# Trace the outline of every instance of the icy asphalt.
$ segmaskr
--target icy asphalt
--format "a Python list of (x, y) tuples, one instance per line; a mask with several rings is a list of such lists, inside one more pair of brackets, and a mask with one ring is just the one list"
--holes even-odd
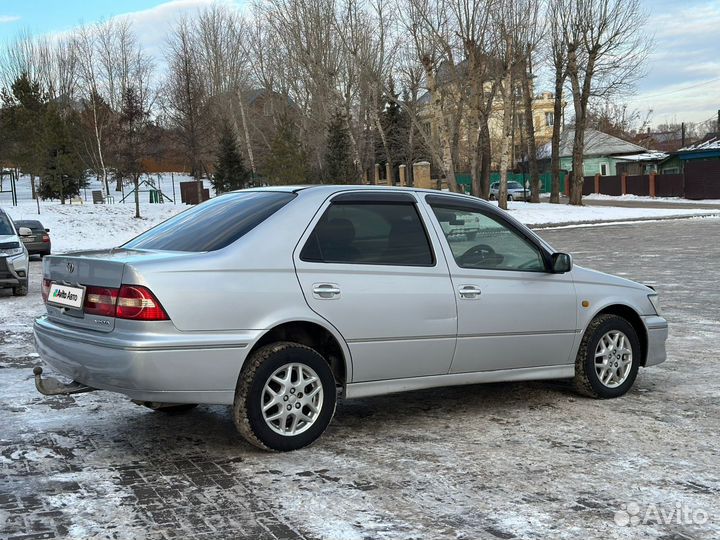
[(576, 396), (565, 381), (483, 385), (433, 390), (342, 402), (327, 433), (312, 447), (286, 455), (258, 452), (237, 436), (227, 408), (205, 405), (186, 415), (169, 417), (140, 408), (118, 395), (100, 392), (71, 397), (45, 398), (35, 392), (30, 370), (37, 362), (29, 333), (32, 318), (43, 311), (39, 291), (40, 264), (33, 261), (31, 295), (25, 298), (0, 297), (0, 538), (131, 538), (370, 539), (619, 538), (720, 539), (720, 380), (717, 373), (720, 344), (720, 219), (711, 218), (541, 231), (542, 236), (558, 249), (573, 252), (576, 263), (655, 285), (670, 326), (667, 363), (641, 371), (634, 389), (623, 399), (596, 401)]

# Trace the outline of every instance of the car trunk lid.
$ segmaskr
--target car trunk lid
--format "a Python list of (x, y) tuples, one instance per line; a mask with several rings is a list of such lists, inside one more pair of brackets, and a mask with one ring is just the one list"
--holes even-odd
[[(48, 256), (43, 261), (43, 277), (48, 285), (52, 283), (85, 289), (86, 298), (88, 290), (109, 289), (119, 289), (122, 284), (126, 266), (131, 262), (153, 257), (180, 255), (179, 253), (118, 249), (112, 249)], [(115, 317), (86, 313), (84, 308), (64, 307), (46, 303), (48, 319), (71, 326), (102, 332), (111, 332), (115, 326)]]

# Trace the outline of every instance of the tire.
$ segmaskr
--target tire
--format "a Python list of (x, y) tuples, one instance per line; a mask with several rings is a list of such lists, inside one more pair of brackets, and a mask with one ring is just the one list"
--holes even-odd
[[(632, 386), (637, 376), (641, 359), (641, 347), (636, 331), (626, 319), (616, 315), (608, 314), (596, 317), (589, 325), (581, 342), (575, 364), (575, 376), (574, 381), (577, 392), (587, 396), (602, 399), (614, 398), (624, 395)], [(619, 339), (613, 340), (614, 335)]]
[(14, 296), (26, 296), (28, 293), (28, 281), (26, 280), (17, 285), (18, 286), (13, 287), (12, 291)]
[(494, 194), (490, 194), (489, 196), (489, 200), (495, 200), (496, 198)]
[[(327, 361), (315, 349), (293, 342), (278, 342), (260, 348), (246, 360), (239, 377), (233, 407), (233, 416), (238, 431), (247, 441), (261, 449), (277, 451), (287, 451), (299, 449), (312, 443), (325, 431), (335, 412), (337, 393), (333, 374)], [(303, 384), (299, 380), (299, 374), (307, 378), (317, 377), (314, 381)], [(263, 413), (263, 403), (270, 407)], [(310, 423), (300, 417), (313, 418)], [(299, 430), (296, 434), (288, 433), (294, 429)], [(292, 407), (288, 412), (285, 407)]]
[(508, 195), (507, 198), (508, 201), (513, 201), (514, 199), (512, 195)]
[(197, 404), (172, 404), (153, 402), (143, 402), (142, 405), (154, 411), (169, 414), (179, 414), (191, 411), (199, 405)]

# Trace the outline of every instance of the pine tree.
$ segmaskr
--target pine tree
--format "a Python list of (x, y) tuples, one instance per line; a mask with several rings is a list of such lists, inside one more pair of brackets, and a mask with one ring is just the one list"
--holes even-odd
[(280, 120), (278, 130), (271, 143), (271, 151), (264, 171), (269, 183), (275, 185), (284, 185), (303, 184), (308, 182), (308, 168), (306, 155), (295, 133), (294, 125), (284, 116)]
[(343, 184), (354, 183), (357, 176), (357, 172), (351, 156), (350, 137), (342, 112), (337, 112), (332, 117), (328, 127), (328, 135), (325, 159), (327, 178), (330, 182), (334, 183)]
[(228, 122), (225, 122), (222, 127), (214, 173), (211, 180), (212, 183), (218, 193), (227, 192), (248, 187), (251, 177), (250, 172), (245, 168), (242, 156), (239, 152), (235, 135)]
[(37, 142), (43, 160), (40, 172), (41, 182), (39, 194), (43, 198), (59, 198), (63, 205), (67, 199), (79, 195), (80, 191), (86, 184), (86, 177), (85, 166), (78, 151), (79, 141), (79, 121), (77, 113), (70, 111), (64, 111), (55, 103), (49, 103), (45, 109), (42, 117), (43, 131)]

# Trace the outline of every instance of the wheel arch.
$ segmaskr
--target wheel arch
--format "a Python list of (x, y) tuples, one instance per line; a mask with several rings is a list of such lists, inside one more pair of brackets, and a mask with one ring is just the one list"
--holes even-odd
[[(645, 366), (647, 358), (648, 344), (648, 337), (646, 327), (637, 311), (631, 307), (625, 304), (619, 304), (617, 303), (608, 305), (604, 307), (596, 313), (588, 323), (588, 325), (596, 318), (601, 315), (608, 314), (616, 315), (621, 317), (628, 321), (636, 332), (641, 345), (641, 366)], [(586, 325), (583, 335), (588, 330)]]
[(268, 344), (280, 341), (290, 341), (305, 345), (315, 350), (324, 357), (330, 366), (336, 381), (344, 389), (346, 385), (352, 378), (352, 368), (350, 356), (347, 346), (342, 339), (329, 329), (315, 321), (301, 320), (293, 320), (277, 324), (265, 332), (253, 345), (248, 353), (248, 357), (258, 349)]

